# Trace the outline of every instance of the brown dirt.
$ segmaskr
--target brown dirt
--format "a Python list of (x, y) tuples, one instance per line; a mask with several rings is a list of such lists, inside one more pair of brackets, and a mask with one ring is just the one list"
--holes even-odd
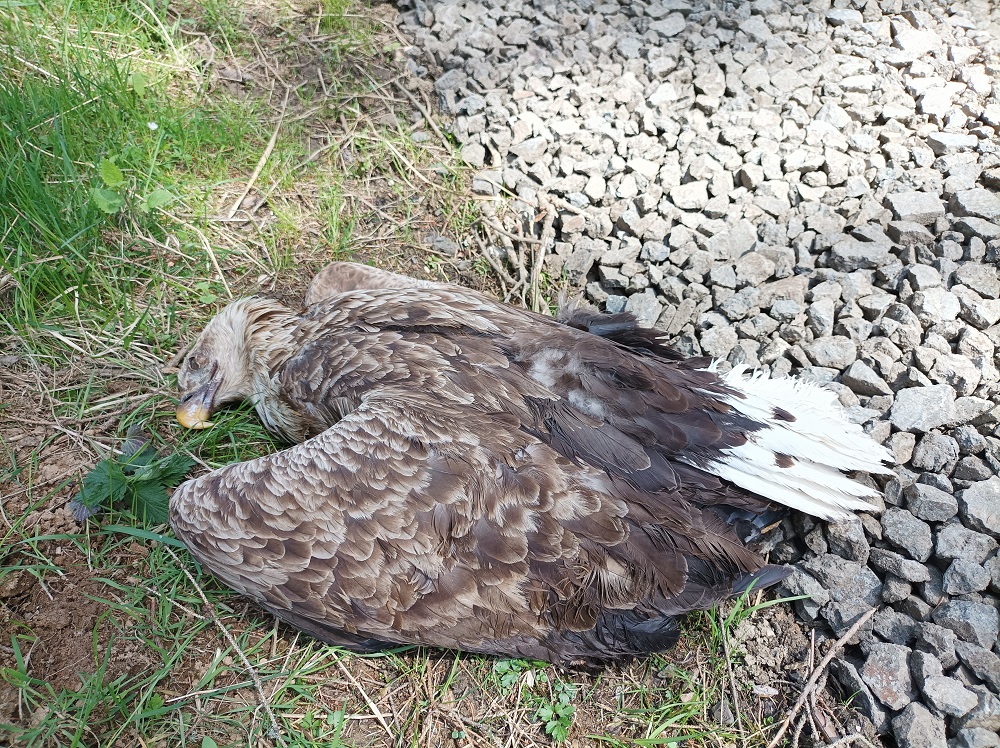
[[(57, 432), (38, 417), (40, 410), (39, 395), (29, 389), (30, 385), (22, 380), (23, 374), (12, 369), (0, 369), (0, 401), (4, 406), (0, 413), (0, 448), (5, 462), (9, 462), (11, 471), (0, 469), (0, 496), (4, 497), (1, 508), (8, 517), (16, 517), (25, 511), (32, 488), (60, 491), (60, 484), (74, 476), (74, 462), (71, 456), (61, 450), (45, 450), (44, 458), (34, 459), (40, 448), (55, 437)], [(10, 475), (15, 466), (21, 470), (15, 475)]]
[[(27, 571), (20, 571), (8, 576), (0, 596), (10, 623), (16, 623), (18, 631), (30, 631), (35, 640), (31, 643), (30, 675), (50, 682), (56, 690), (78, 690), (82, 684), (79, 674), (93, 672), (95, 667), (92, 634), (97, 627), (99, 643), (107, 644), (107, 638), (96, 624), (106, 606), (93, 600), (90, 596), (107, 596), (106, 586), (91, 579), (92, 572), (82, 565), (79, 553), (66, 552), (54, 555), (60, 562), (60, 573), (46, 575), (44, 586)], [(122, 657), (115, 657), (108, 675), (113, 678), (142, 667), (134, 658), (134, 652)], [(3, 631), (8, 642), (12, 631)], [(10, 660), (4, 666), (14, 666)], [(72, 558), (72, 563), (61, 565)]]

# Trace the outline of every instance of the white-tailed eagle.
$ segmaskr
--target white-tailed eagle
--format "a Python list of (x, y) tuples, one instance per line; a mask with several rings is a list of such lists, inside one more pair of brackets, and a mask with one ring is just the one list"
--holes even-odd
[(833, 393), (801, 382), (717, 371), (708, 359), (684, 359), (665, 345), (657, 331), (640, 329), (631, 317), (573, 308), (558, 320), (509, 306), (458, 286), (419, 281), (349, 263), (335, 263), (315, 279), (301, 311), (261, 297), (234, 301), (210, 322), (180, 368), (178, 419), (187, 426), (206, 427), (214, 410), (248, 399), (269, 431), (294, 445), (278, 453), (212, 471), (180, 486), (169, 503), (172, 527), (198, 560), (225, 582), (292, 625), (322, 640), (363, 651), (403, 642), (562, 662), (612, 660), (667, 649), (677, 639), (676, 615), (708, 607), (753, 585), (771, 585), (786, 573), (744, 546), (788, 506), (825, 519), (842, 519), (876, 493), (841, 471), (887, 473), (892, 454), (843, 418)]

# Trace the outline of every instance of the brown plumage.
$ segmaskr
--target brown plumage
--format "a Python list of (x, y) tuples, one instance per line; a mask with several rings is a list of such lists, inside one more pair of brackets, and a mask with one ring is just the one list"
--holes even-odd
[(774, 505), (709, 473), (767, 426), (730, 405), (740, 395), (700, 359), (684, 361), (629, 318), (575, 310), (561, 322), (507, 306), (459, 287), (421, 282), (340, 262), (315, 279), (302, 312), (259, 297), (234, 302), (210, 323), (181, 367), (179, 420), (204, 427), (212, 410), (227, 403), (250, 399), (268, 430), (297, 446), (248, 462), (231, 465), (183, 484), (171, 498), (171, 524), (196, 558), (224, 581), (289, 623), (327, 642), (367, 651), (391, 643), (415, 643), (562, 662), (611, 660), (666, 649), (676, 640), (675, 615), (713, 605), (750, 585), (775, 583), (784, 573), (744, 547), (744, 539), (775, 517)]

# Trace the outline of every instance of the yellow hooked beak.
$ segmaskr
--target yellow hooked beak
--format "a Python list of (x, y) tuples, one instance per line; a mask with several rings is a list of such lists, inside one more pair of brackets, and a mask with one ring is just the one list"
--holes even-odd
[(182, 395), (175, 413), (177, 421), (184, 427), (190, 429), (207, 429), (213, 425), (210, 420), (214, 403), (215, 395), (222, 381), (214, 378), (210, 382)]
[(180, 405), (176, 411), (176, 420), (184, 427), (190, 429), (207, 429), (213, 425), (210, 419), (210, 411), (201, 402), (193, 401), (192, 402)]

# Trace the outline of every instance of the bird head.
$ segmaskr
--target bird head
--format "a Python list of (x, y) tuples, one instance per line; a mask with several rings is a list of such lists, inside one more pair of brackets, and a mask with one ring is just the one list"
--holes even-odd
[(255, 392), (254, 377), (254, 334), (264, 321), (276, 313), (289, 311), (284, 307), (270, 300), (254, 297), (233, 302), (223, 309), (205, 328), (184, 360), (178, 372), (178, 385), (181, 393), (176, 413), (177, 420), (184, 428), (203, 429), (211, 427), (210, 417), (221, 407), (247, 399)]

